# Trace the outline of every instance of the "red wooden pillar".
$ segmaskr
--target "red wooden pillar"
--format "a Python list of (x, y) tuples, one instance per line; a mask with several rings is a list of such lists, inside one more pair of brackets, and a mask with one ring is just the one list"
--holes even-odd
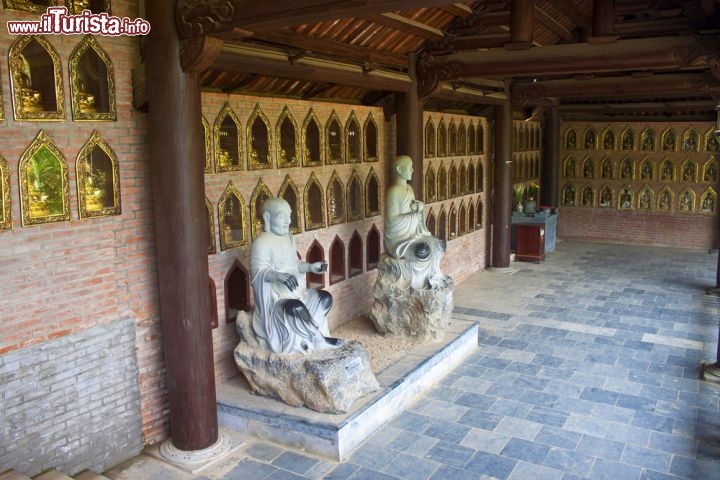
[(211, 330), (210, 299), (207, 288), (208, 282), (207, 241), (203, 164), (204, 139), (201, 134), (201, 101), (198, 75), (183, 73), (180, 64), (180, 44), (175, 25), (175, 0), (154, 0), (146, 2), (146, 16), (152, 28), (145, 43), (149, 108), (149, 139), (151, 163), (163, 345), (167, 382), (172, 443), (178, 450), (193, 451), (208, 448), (218, 440), (218, 428)]
[(492, 223), (492, 245), (491, 266), (497, 268), (509, 268), (510, 242), (511, 244), (512, 186), (512, 111), (509, 96), (502, 106), (494, 107), (494, 122), (495, 150), (493, 174)]
[(505, 48), (511, 50), (520, 50), (532, 48), (533, 34), (533, 25), (534, 21), (533, 10), (533, 0), (512, 0), (511, 9), (510, 33), (511, 37), (510, 43), (505, 45)]
[(557, 206), (559, 197), (558, 190), (559, 169), (560, 161), (560, 123), (559, 110), (557, 104), (547, 109), (546, 123), (544, 130), (544, 136), (542, 162), (542, 166), (540, 174), (540, 205)]
[[(424, 138), (423, 123), (423, 105), (418, 95), (417, 68), (417, 55), (411, 52), (408, 56), (408, 73), (412, 81), (412, 85), (407, 93), (398, 94), (396, 118), (396, 155), (409, 155), (413, 160), (414, 173), (409, 183), (412, 187), (416, 198), (420, 200), (424, 200), (423, 142)], [(390, 174), (388, 180), (389, 186), (394, 178), (394, 159), (390, 159)]]
[(616, 17), (615, 0), (593, 0), (592, 34), (588, 39), (588, 43), (611, 43), (616, 41), (618, 37), (615, 33), (614, 29)]

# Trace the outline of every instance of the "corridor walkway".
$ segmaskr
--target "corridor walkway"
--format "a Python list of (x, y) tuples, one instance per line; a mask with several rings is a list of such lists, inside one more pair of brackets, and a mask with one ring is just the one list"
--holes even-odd
[(513, 273), (481, 272), (456, 287), (455, 308), (457, 317), (475, 320), (480, 324), (479, 349), (438, 386), (372, 436), (347, 461), (340, 464), (296, 451), (251, 439), (230, 458), (194, 477), (144, 455), (126, 467), (105, 473), (111, 478), (141, 480), (231, 479), (236, 480), (350, 479), (463, 480), (467, 479), (570, 480), (582, 478), (616, 480), (720, 479), (720, 388), (698, 380), (702, 361), (715, 362), (720, 299), (704, 295), (715, 284), (716, 254), (641, 246), (595, 244), (564, 241), (541, 263), (513, 263)]

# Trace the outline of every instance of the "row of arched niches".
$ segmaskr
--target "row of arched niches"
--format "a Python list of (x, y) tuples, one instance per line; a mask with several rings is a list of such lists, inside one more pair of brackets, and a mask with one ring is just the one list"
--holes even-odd
[(671, 125), (658, 133), (653, 127), (646, 127), (638, 132), (633, 127), (626, 127), (620, 130), (609, 127), (602, 131), (597, 131), (592, 125), (581, 130), (572, 126), (565, 130), (564, 137), (564, 146), (566, 150), (640, 151), (649, 152), (720, 152), (720, 146), (713, 133), (714, 127), (702, 132), (691, 126), (682, 131), (677, 131)]
[[(0, 230), (10, 230), (13, 226), (11, 202), (11, 183), (16, 184), (19, 191), (22, 220), (22, 226), (28, 226), (67, 221), (71, 220), (69, 166), (63, 154), (46, 132), (41, 130), (31, 144), (23, 153), (18, 163), (18, 176), (12, 180), (7, 161), (0, 155)], [(121, 202), (118, 160), (116, 155), (99, 132), (94, 130), (77, 155), (75, 162), (75, 186), (77, 190), (77, 210), (80, 219), (119, 215), (121, 211)]]
[[(51, 36), (34, 36), (24, 35), (18, 37), (11, 45), (8, 54), (13, 115), (15, 120), (32, 121), (64, 120), (66, 116), (64, 88), (63, 66), (59, 55), (50, 40)], [(68, 62), (72, 119), (76, 121), (113, 121), (117, 120), (114, 68), (111, 59), (92, 35), (88, 35), (81, 39), (70, 55)], [(0, 102), (0, 119), (4, 119), (1, 100)]]
[(470, 120), (466, 126), (465, 119), (461, 119), (457, 124), (454, 118), (447, 123), (444, 117), (441, 117), (436, 126), (435, 122), (431, 116), (426, 121), (424, 131), (425, 158), (472, 155), (484, 153), (484, 129), (482, 123)]

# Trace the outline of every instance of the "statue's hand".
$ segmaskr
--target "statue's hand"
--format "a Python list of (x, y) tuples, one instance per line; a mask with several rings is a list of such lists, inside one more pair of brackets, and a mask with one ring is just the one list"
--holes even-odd
[(413, 200), (411, 203), (411, 211), (420, 213), (424, 211), (424, 203), (421, 201), (417, 200)]
[(309, 267), (310, 272), (317, 274), (321, 274), (327, 271), (327, 262), (322, 261), (320, 262), (315, 262), (310, 264)]
[(288, 273), (273, 271), (271, 275), (268, 278), (269, 281), (273, 282), (277, 281), (283, 284), (291, 291), (295, 290), (298, 286), (297, 278), (293, 275)]

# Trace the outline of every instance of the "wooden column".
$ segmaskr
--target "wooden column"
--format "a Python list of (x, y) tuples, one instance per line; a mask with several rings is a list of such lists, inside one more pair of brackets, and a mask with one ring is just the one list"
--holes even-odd
[[(424, 200), (424, 176), (423, 161), (424, 155), (423, 142), (424, 137), (423, 122), (423, 103), (419, 98), (418, 93), (417, 70), (417, 55), (412, 53), (408, 55), (408, 73), (412, 81), (412, 86), (407, 93), (398, 94), (396, 120), (396, 155), (409, 155), (413, 160), (414, 173), (411, 181), (409, 182), (413, 189), (415, 196), (418, 200)], [(394, 159), (390, 159), (390, 171), (389, 183), (394, 177)]]
[(614, 29), (616, 17), (615, 0), (593, 0), (592, 33), (588, 40), (589, 43), (611, 43), (616, 41), (618, 37), (615, 33)]
[(512, 112), (508, 93), (508, 98), (502, 106), (494, 107), (494, 114), (495, 122), (494, 126), (495, 150), (493, 174), (492, 223), (492, 251), (491, 266), (497, 268), (509, 268), (509, 262), (511, 235), (511, 221), (513, 196), (512, 187)]
[(540, 175), (540, 205), (558, 206), (558, 185), (560, 158), (560, 119), (558, 106), (556, 104), (547, 109), (542, 156), (542, 165)]
[(511, 39), (510, 43), (505, 45), (505, 49), (517, 50), (528, 49), (532, 47), (533, 35), (533, 24), (534, 20), (533, 13), (533, 0), (512, 0), (511, 9), (511, 14), (510, 31)]
[(198, 75), (184, 73), (180, 66), (180, 45), (175, 26), (175, 0), (154, 0), (146, 2), (146, 15), (152, 29), (145, 44), (149, 106), (149, 139), (151, 163), (163, 346), (166, 370), (172, 443), (177, 449), (189, 451), (206, 449), (218, 440), (218, 431), (208, 283), (207, 241), (204, 184), (204, 141), (201, 127), (201, 101)]

